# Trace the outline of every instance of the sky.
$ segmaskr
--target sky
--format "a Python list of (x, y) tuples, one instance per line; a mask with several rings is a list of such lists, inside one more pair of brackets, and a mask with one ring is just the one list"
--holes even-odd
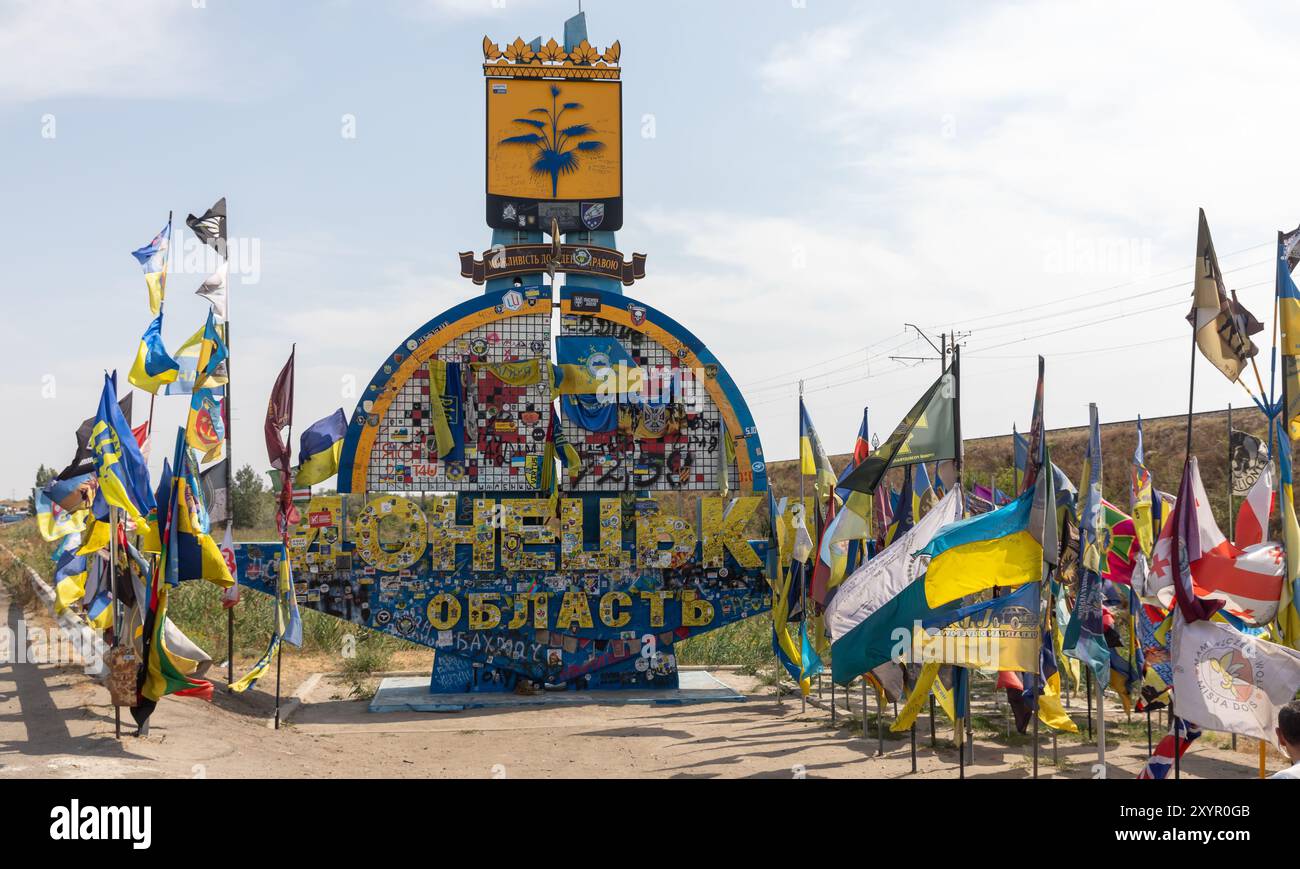
[[(1047, 426), (1083, 425), (1094, 401), (1104, 422), (1186, 412), (1190, 334), (1186, 323), (1199, 207), (1206, 209), (1228, 286), (1271, 328), (1274, 233), (1298, 224), (1295, 17), (1284, 3), (921, 2), (888, 4), (832, 0), (585, 0), (591, 43), (623, 46), (626, 221), (618, 247), (649, 254), (648, 277), (630, 293), (684, 324), (710, 347), (745, 393), (770, 461), (796, 455), (798, 383), (827, 450), (848, 452), (866, 406), (881, 441), (940, 371), (933, 349), (906, 325), (961, 334), (963, 435), (976, 438), (1028, 427), (1038, 353), (1047, 356)], [(143, 273), (129, 253), (149, 241), (174, 210), (178, 222), (227, 196), (230, 237), (241, 254), (230, 283), (234, 461), (267, 466), (261, 427), (271, 383), (297, 343), (297, 419), (301, 426), (356, 403), (358, 391), (412, 330), (480, 290), (459, 276), (457, 252), (485, 249), (481, 41), (560, 37), (577, 0), (0, 0), (0, 382), (6, 421), (0, 458), (0, 496), (26, 495), (39, 464), (61, 467), (71, 459), (75, 426), (95, 410), (105, 369), (128, 370), (149, 316)], [(170, 277), (164, 340), (174, 349), (200, 325), (208, 305), (192, 294), (209, 272), (189, 231), (177, 229), (182, 254)], [(1198, 410), (1250, 404), (1249, 395), (1201, 363), (1194, 397)], [(154, 462), (159, 466), (188, 407), (184, 398), (157, 399)], [(1126, 473), (1128, 456), (1111, 456), (1111, 473)]]

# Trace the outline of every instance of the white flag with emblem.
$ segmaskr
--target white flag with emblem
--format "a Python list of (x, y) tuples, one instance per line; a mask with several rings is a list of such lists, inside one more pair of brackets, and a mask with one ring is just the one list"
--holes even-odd
[(1206, 729), (1242, 734), (1277, 744), (1276, 730), (1279, 711), (1300, 692), (1300, 652), (1247, 635), (1222, 622), (1210, 620), (1188, 623), (1176, 613), (1171, 645), (1177, 716)]

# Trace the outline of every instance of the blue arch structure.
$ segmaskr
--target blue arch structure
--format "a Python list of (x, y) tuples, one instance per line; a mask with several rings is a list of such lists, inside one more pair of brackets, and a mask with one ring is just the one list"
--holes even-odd
[[(443, 348), (471, 330), (519, 316), (551, 312), (553, 301), (546, 288), (513, 288), (473, 298), (428, 321), (389, 355), (366, 387), (351, 418), (341, 457), (338, 491), (345, 498), (368, 494), (377, 510), (415, 518), (407, 545), (413, 557), (399, 568), (376, 567), (356, 543), (367, 514), (352, 528), (339, 509), (334, 526), (303, 528), (291, 550), (301, 605), (438, 650), (430, 688), (436, 694), (512, 691), (520, 679), (575, 690), (677, 688), (676, 642), (764, 612), (771, 607), (765, 571), (767, 540), (738, 540), (744, 559), (733, 548), (715, 546), (706, 564), (704, 541), (694, 542), (694, 554), (667, 567), (650, 565), (637, 530), (660, 510), (654, 503), (622, 492), (569, 494), (561, 489), (561, 530), (551, 541), (527, 540), (515, 547), (550, 558), (551, 569), (506, 568), (506, 533), (482, 522), (485, 499), (521, 496), (467, 491), (448, 498), (462, 543), (450, 548), (455, 566), (440, 565), (430, 544), (447, 535), (415, 502), (389, 493), (366, 493), (367, 470), (386, 408), (409, 378)], [(707, 370), (706, 387), (736, 445), (737, 473), (732, 491), (754, 515), (769, 484), (761, 443), (751, 415), (732, 378), (700, 340), (670, 317), (623, 294), (577, 287), (560, 292), (560, 317), (572, 314), (575, 292), (600, 301), (598, 317), (634, 328), (670, 350), (683, 364)], [(241, 584), (271, 593), (276, 574), (279, 544), (241, 544), (235, 548)], [(581, 553), (615, 552), (615, 567), (568, 569), (572, 537)], [(467, 536), (485, 527), (493, 530), (489, 570)], [(611, 542), (600, 529), (608, 519), (617, 528)], [(692, 535), (706, 522), (703, 502)], [(378, 534), (375, 512), (368, 533)]]

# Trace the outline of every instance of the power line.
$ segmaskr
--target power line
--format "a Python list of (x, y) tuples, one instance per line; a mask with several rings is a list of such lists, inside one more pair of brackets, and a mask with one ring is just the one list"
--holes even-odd
[[(1015, 314), (1047, 307), (1076, 299), (1099, 295), (1154, 279), (1185, 271), (1186, 265), (1152, 275), (1145, 276), (1107, 287), (1068, 296), (1031, 306), (1010, 309), (960, 321), (954, 321), (943, 326), (944, 330), (957, 325), (964, 325), (1011, 314)], [(1266, 242), (1220, 256), (1221, 260), (1262, 248), (1272, 246), (1272, 242)], [(1260, 264), (1259, 263), (1252, 264), (1223, 272), (1227, 273)]]

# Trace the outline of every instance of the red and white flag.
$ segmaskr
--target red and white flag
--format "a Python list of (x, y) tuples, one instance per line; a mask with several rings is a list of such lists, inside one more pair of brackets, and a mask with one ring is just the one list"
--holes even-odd
[(240, 589), (232, 536), (232, 523), (227, 523), (225, 534), (220, 549), (223, 558), (235, 582), (230, 588), (223, 590), (222, 595), (222, 604), (224, 609), (230, 609), (236, 606), (240, 601)]
[(1285, 559), (1281, 545), (1265, 542), (1242, 548), (1227, 540), (1215, 522), (1200, 475), (1197, 459), (1193, 457), (1187, 465), (1173, 513), (1164, 524), (1154, 547), (1145, 583), (1144, 596), (1166, 609), (1172, 609), (1175, 603), (1189, 621), (1208, 619), (1219, 608), (1251, 625), (1265, 625), (1276, 616), (1285, 570)]
[(1244, 548), (1265, 542), (1275, 497), (1274, 486), (1275, 480), (1272, 461), (1265, 466), (1240, 507), (1235, 529), (1236, 545)]

